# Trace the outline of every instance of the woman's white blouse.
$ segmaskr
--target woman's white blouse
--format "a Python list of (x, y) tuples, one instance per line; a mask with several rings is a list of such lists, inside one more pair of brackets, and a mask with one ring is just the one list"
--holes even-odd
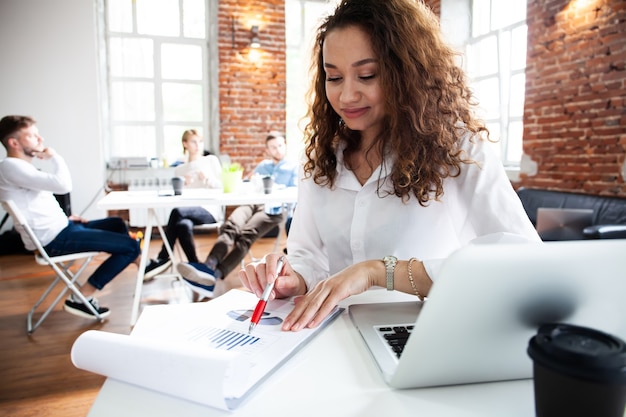
[[(412, 257), (422, 260), (431, 279), (435, 280), (440, 265), (452, 252), (478, 238), (497, 240), (503, 236), (535, 241), (541, 241), (506, 175), (500, 161), (485, 142), (472, 143), (467, 138), (462, 141), (462, 147), (476, 164), (463, 164), (461, 175), (444, 180), (444, 194), (439, 201), (430, 201), (425, 207), (420, 205), (414, 197), (404, 202), (393, 194), (388, 196), (389, 182), (384, 182), (392, 162), (389, 158), (376, 170), (362, 187), (352, 172), (343, 165), (342, 151), (338, 151), (338, 178), (334, 189), (319, 186), (310, 178), (300, 177), (298, 202), (288, 237), (288, 258), (293, 268), (303, 276), (310, 290), (318, 282), (353, 264), (390, 255), (406, 260)], [(379, 177), (383, 183), (381, 190), (377, 192)]]

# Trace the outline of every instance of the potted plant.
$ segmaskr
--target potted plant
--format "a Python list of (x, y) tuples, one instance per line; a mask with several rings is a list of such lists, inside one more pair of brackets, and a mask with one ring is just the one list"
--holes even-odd
[(223, 191), (226, 193), (232, 193), (237, 191), (242, 181), (243, 173), (243, 167), (238, 163), (230, 163), (228, 164), (224, 164), (222, 168), (222, 177)]

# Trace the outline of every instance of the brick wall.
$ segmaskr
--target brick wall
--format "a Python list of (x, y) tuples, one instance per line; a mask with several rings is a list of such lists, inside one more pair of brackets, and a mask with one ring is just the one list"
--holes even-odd
[(522, 174), (519, 185), (594, 194), (626, 196), (626, 186), (620, 173), (626, 149), (626, 4), (623, 0), (605, 0), (571, 1), (567, 0), (537, 1), (529, 0), (527, 17), (528, 27), (528, 41), (524, 122), (524, 151), (537, 165), (537, 173), (533, 176)]
[[(232, 160), (243, 164), (248, 173), (264, 158), (265, 145), (264, 140), (268, 132), (272, 130), (285, 131), (286, 70), (285, 57), (285, 31), (284, 0), (219, 0), (218, 22), (220, 135), (220, 153), (229, 154)], [(248, 46), (251, 38), (250, 28), (253, 24), (259, 25), (259, 37), (262, 47), (253, 52)], [(253, 53), (258, 53), (256, 59)]]

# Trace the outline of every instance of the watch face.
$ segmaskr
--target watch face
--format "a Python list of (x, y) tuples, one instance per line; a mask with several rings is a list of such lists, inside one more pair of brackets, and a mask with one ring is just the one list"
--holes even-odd
[(396, 264), (397, 262), (397, 258), (394, 256), (385, 256), (383, 259), (386, 265), (390, 265), (391, 266)]

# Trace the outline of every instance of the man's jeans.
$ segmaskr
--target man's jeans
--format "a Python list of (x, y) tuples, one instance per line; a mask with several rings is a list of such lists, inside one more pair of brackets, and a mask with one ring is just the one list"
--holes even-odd
[(121, 218), (111, 217), (84, 223), (69, 222), (68, 226), (57, 235), (54, 240), (44, 247), (49, 256), (57, 256), (71, 253), (95, 251), (105, 252), (111, 254), (94, 272), (87, 281), (96, 288), (101, 289), (139, 256), (140, 252), (139, 242), (129, 236), (127, 227)]

